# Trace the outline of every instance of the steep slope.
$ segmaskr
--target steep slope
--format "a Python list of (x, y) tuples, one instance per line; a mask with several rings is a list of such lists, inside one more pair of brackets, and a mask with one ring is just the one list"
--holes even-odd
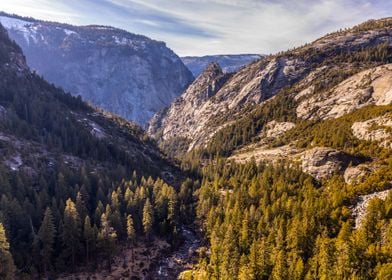
[[(192, 138), (193, 133), (201, 126), (205, 119), (196, 108), (203, 107), (204, 103), (214, 97), (214, 96), (231, 76), (231, 74), (225, 74), (217, 63), (211, 63), (204, 71), (185, 92), (181, 97), (177, 98), (169, 108), (158, 113), (154, 117), (150, 122), (149, 133), (153, 135), (159, 135), (160, 139), (166, 140), (177, 139), (180, 143), (182, 139), (185, 145), (190, 144), (186, 142)], [(186, 131), (181, 129), (185, 123), (187, 127)], [(178, 146), (178, 144), (173, 143), (174, 146)]]
[(236, 72), (242, 67), (256, 60), (260, 59), (263, 55), (251, 54), (240, 54), (238, 55), (212, 55), (197, 57), (199, 56), (187, 56), (181, 58), (184, 63), (193, 74), (196, 77), (201, 74), (204, 70), (209, 64), (214, 62), (219, 64), (224, 72)]
[[(75, 270), (75, 266), (88, 266), (93, 259), (97, 263), (102, 262), (101, 268), (109, 266), (117, 244), (126, 241), (130, 218), (134, 223), (133, 237), (140, 236), (138, 246), (144, 249), (142, 218), (148, 215), (140, 212), (145, 207), (153, 219), (149, 225), (149, 237), (160, 236), (157, 244), (165, 243), (165, 249), (171, 248), (168, 241), (175, 242), (173, 235), (176, 227), (192, 206), (181, 206), (177, 198), (177, 192), (182, 175), (175, 166), (168, 161), (139, 127), (121, 118), (94, 109), (80, 99), (65, 93), (30, 71), (20, 48), (16, 43), (10, 40), (5, 29), (0, 25), (0, 222), (6, 229), (13, 257), (18, 270), (14, 279), (51, 277), (56, 278), (58, 272)], [(160, 256), (160, 247), (154, 243), (153, 248), (157, 251), (156, 258)], [(178, 213), (179, 206), (184, 214), (173, 216), (171, 211)], [(86, 228), (90, 228), (90, 239), (86, 239)], [(141, 274), (142, 266), (132, 271)]]
[[(98, 162), (105, 162), (118, 164), (138, 170), (140, 166), (149, 165), (150, 171), (159, 170), (158, 165), (164, 162), (160, 153), (145, 136), (143, 131), (137, 126), (122, 119), (94, 109), (80, 100), (49, 84), (35, 74), (30, 72), (20, 48), (16, 44), (9, 41), (6, 31), (2, 27), (1, 32), (2, 45), (1, 50), (1, 66), (0, 92), (2, 141), (7, 142), (16, 149), (31, 145), (48, 152), (68, 154), (77, 157), (81, 160), (88, 159)], [(30, 161), (22, 158), (22, 163)], [(26, 153), (27, 158), (32, 156)]]
[[(201, 100), (198, 106), (186, 109), (187, 115), (196, 117), (185, 118), (173, 124), (165, 119), (184, 110), (184, 105), (173, 105), (164, 113), (157, 116), (160, 121), (156, 121), (150, 125), (149, 133), (161, 141), (168, 142), (170, 138), (182, 136), (187, 138), (188, 150), (198, 147), (206, 148), (212, 152), (223, 150), (228, 153), (255, 138), (269, 121), (291, 121), (304, 118), (316, 118), (316, 111), (331, 110), (335, 118), (370, 104), (382, 105), (389, 104), (390, 98), (387, 82), (376, 82), (380, 85), (365, 84), (369, 81), (362, 81), (364, 90), (351, 89), (349, 96), (345, 94), (352, 83), (344, 80), (357, 73), (373, 68), (370, 72), (359, 74), (365, 78), (374, 72), (370, 80), (377, 80), (378, 75), (388, 71), (376, 67), (392, 61), (391, 55), (392, 35), (392, 19), (384, 19), (377, 21), (371, 21), (347, 30), (330, 34), (302, 47), (258, 60), (245, 67), (236, 73), (210, 98)], [(199, 92), (196, 83), (191, 86), (195, 92)], [(189, 94), (183, 94), (182, 99), (189, 98)], [(171, 131), (171, 134), (159, 133), (163, 131)], [(371, 87), (376, 87), (373, 97)], [(356, 80), (360, 78), (355, 76), (351, 79)], [(304, 117), (311, 114), (315, 117)], [(362, 97), (357, 101), (357, 95)], [(335, 109), (340, 114), (334, 114)], [(340, 98), (344, 95), (345, 99)]]
[(18, 17), (5, 14), (1, 14), (0, 21), (8, 30), (11, 38), (21, 46), (26, 56), (28, 65), (39, 74), (49, 81), (65, 89), (73, 95), (80, 95), (85, 100), (97, 106), (143, 125), (158, 111), (167, 106), (184, 90), (193, 79), (192, 75), (175, 53), (166, 47), (165, 43), (155, 41), (143, 36), (133, 34), (116, 28), (101, 26), (74, 26)]

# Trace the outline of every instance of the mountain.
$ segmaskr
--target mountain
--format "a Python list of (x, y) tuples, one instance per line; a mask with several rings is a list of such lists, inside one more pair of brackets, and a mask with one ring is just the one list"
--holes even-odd
[(19, 17), (2, 13), (0, 17), (0, 21), (7, 29), (11, 38), (21, 46), (30, 67), (44, 78), (74, 95), (79, 95), (85, 100), (97, 106), (143, 125), (159, 110), (169, 105), (193, 80), (193, 76), (184, 65), (179, 57), (162, 42), (152, 40), (144, 36), (132, 34), (123, 30), (105, 26), (74, 26)]
[[(0, 97), (1, 113), (2, 142), (9, 143), (2, 148), (7, 149), (12, 147), (13, 153), (3, 152), (3, 163), (9, 164), (9, 168), (18, 170), (24, 167), (34, 172), (34, 167), (29, 165), (35, 156), (33, 153), (29, 153), (27, 147), (35, 147), (37, 151), (37, 159), (41, 157), (49, 162), (54, 159), (56, 155), (67, 155), (75, 158), (75, 163), (79, 164), (86, 160), (90, 160), (96, 163), (111, 164), (117, 164), (134, 169), (138, 169), (145, 164), (149, 166), (151, 174), (161, 169), (162, 164), (168, 166), (159, 151), (148, 138), (140, 127), (116, 116), (90, 107), (79, 98), (74, 97), (51, 85), (36, 74), (31, 72), (20, 47), (8, 39), (7, 32), (1, 27), (1, 78), (0, 83), (1, 93)], [(17, 167), (11, 168), (15, 157), (19, 163)], [(39, 173), (37, 169), (34, 173)]]
[(181, 58), (183, 62), (193, 74), (195, 78), (203, 72), (203, 71), (209, 64), (214, 62), (219, 64), (222, 68), (224, 72), (234, 72), (238, 70), (242, 67), (250, 63), (263, 57), (262, 55), (252, 54), (240, 54), (238, 55), (212, 55), (197, 57), (199, 56), (187, 56)]
[[(376, 105), (387, 105), (391, 102), (388, 65), (381, 66), (391, 62), (391, 49), (392, 19), (383, 19), (378, 21), (370, 21), (350, 29), (329, 34), (307, 45), (282, 53), (263, 58), (252, 63), (233, 74), (223, 83), (216, 83), (215, 78), (209, 79), (209, 68), (168, 108), (156, 115), (150, 123), (149, 133), (159, 140), (163, 146), (173, 143), (183, 151), (189, 151), (196, 148), (206, 149), (212, 153), (218, 152), (228, 155), (243, 146), (250, 157), (257, 154), (252, 147), (245, 146), (254, 143), (259, 145), (258, 140), (265, 138), (264, 132), (268, 130), (267, 123), (275, 120), (279, 126), (275, 130), (282, 134), (301, 121), (318, 121), (341, 117), (367, 106)], [(216, 89), (208, 96), (195, 94), (202, 92), (210, 86)]]
[[(30, 70), (20, 47), (8, 38), (7, 31), (0, 25), (0, 224), (2, 243), (0, 247), (1, 264), (0, 279), (11, 279), (52, 278), (57, 278), (61, 272), (74, 272), (76, 268), (89, 267), (94, 261), (96, 270), (110, 268), (117, 243), (125, 247), (126, 240), (135, 239), (133, 244), (142, 250), (147, 242), (157, 253), (143, 264), (147, 267), (132, 268), (132, 275), (139, 277), (161, 256), (162, 250), (170, 251), (171, 246), (180, 242), (181, 230), (176, 228), (189, 218), (189, 212), (192, 207), (192, 189), (186, 195), (187, 187), (182, 187), (181, 203), (178, 196), (183, 173), (164, 156), (140, 127), (119, 117), (91, 107), (79, 97), (75, 97), (52, 85)], [(15, 262), (16, 275), (12, 277)], [(134, 263), (130, 260), (128, 270)]]
[(166, 110), (156, 115), (151, 123), (149, 132), (157, 138), (167, 153), (180, 159), (184, 167), (204, 174), (201, 186), (197, 191), (198, 201), (197, 214), (208, 242), (207, 248), (199, 248), (203, 253), (198, 264), (182, 274), (181, 279), (391, 279), (392, 236), (392, 18), (365, 22), (352, 28), (329, 34), (309, 44), (289, 51), (261, 59), (224, 78), (218, 65), (212, 65)]

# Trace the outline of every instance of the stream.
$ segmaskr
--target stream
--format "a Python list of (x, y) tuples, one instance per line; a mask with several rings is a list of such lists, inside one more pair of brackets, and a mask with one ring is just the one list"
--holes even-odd
[(196, 255), (196, 251), (199, 247), (201, 242), (199, 238), (195, 232), (188, 227), (184, 226), (180, 229), (181, 234), (184, 239), (183, 243), (180, 247), (161, 259), (154, 267), (150, 275), (151, 279), (177, 279), (178, 275), (183, 271), (190, 268), (194, 261)]

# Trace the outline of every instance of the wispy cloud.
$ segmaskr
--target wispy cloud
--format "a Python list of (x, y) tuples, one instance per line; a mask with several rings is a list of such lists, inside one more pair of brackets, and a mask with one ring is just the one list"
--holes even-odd
[(69, 0), (65, 1), (57, 0), (0, 0), (1, 9), (6, 11), (39, 18), (78, 24), (100, 24), (111, 25), (167, 42), (169, 46), (181, 55), (192, 55), (222, 53), (271, 53), (293, 47), (315, 39), (328, 32), (336, 30), (342, 27), (348, 27), (371, 18), (377, 18), (389, 16), (392, 12), (392, 1), (376, 0), (299, 0), (295, 1), (289, 0)]

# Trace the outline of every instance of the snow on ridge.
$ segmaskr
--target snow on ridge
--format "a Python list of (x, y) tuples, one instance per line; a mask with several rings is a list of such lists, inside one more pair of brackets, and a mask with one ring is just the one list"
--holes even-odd
[(63, 30), (67, 36), (69, 36), (73, 34), (77, 34), (77, 32), (67, 29), (63, 29)]
[(3, 26), (7, 29), (10, 30), (14, 30), (19, 32), (22, 33), (27, 43), (29, 44), (30, 40), (30, 36), (36, 42), (37, 40), (35, 36), (36, 30), (30, 27), (34, 24), (33, 23), (26, 21), (10, 17), (0, 16), (0, 21)]
[(12, 29), (21, 31), (25, 31), (28, 29), (25, 27), (32, 25), (32, 23), (27, 21), (10, 17), (0, 16), (0, 21), (3, 26), (7, 29)]

